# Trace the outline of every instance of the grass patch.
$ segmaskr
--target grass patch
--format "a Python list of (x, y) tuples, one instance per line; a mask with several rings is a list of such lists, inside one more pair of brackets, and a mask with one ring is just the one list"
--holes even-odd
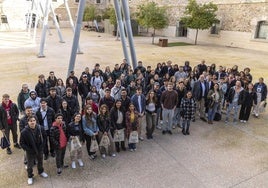
[(186, 46), (191, 45), (193, 44), (182, 42), (171, 42), (173, 43), (168, 43), (168, 47), (181, 46)]

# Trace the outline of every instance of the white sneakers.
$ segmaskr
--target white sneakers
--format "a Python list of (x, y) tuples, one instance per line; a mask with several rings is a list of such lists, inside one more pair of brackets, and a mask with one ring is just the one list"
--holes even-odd
[(74, 170), (76, 168), (76, 164), (75, 161), (72, 161), (71, 166)]
[(79, 166), (82, 167), (84, 166), (84, 164), (82, 160), (80, 159), (78, 159)]
[(28, 185), (32, 185), (33, 183), (33, 178), (28, 178)]
[(114, 153), (110, 156), (115, 157), (116, 157), (116, 154)]
[[(40, 173), (42, 174), (39, 174), (41, 177), (46, 178), (48, 177), (48, 174), (44, 172)], [(28, 178), (28, 182), (27, 180), (28, 184), (28, 185), (32, 185), (33, 183), (33, 178)]]
[(40, 175), (41, 177), (46, 178), (48, 177), (48, 174), (44, 172), (43, 171)]
[(105, 154), (102, 154), (102, 157), (103, 159), (107, 157), (106, 156)]

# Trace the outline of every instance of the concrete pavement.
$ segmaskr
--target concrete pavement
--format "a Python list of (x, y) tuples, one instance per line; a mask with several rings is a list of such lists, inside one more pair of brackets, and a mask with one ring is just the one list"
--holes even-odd
[[(83, 159), (86, 167), (74, 169), (65, 169), (60, 177), (56, 175), (55, 159), (50, 157), (48, 161), (44, 161), (45, 170), (49, 175), (49, 179), (43, 179), (37, 175), (36, 168), (33, 187), (71, 187), (93, 187), (138, 188), (143, 187), (147, 188), (184, 187), (205, 187), (209, 188), (222, 187), (235, 187), (239, 188), (258, 187), (268, 187), (268, 121), (267, 112), (258, 119), (252, 117), (247, 124), (225, 124), (221, 122), (209, 125), (199, 120), (191, 124), (191, 136), (183, 136), (179, 129), (173, 130), (173, 135), (162, 135), (160, 131), (156, 130), (153, 140), (146, 140), (138, 144), (137, 152), (120, 152), (116, 158), (108, 157), (104, 160), (99, 157), (94, 161), (90, 161), (83, 145)], [(38, 43), (32, 43), (24, 33), (0, 33), (0, 59), (1, 64), (0, 85), (1, 93), (9, 93), (15, 102), (22, 83), (27, 82), (32, 89), (37, 81), (37, 76), (42, 73), (47, 76), (50, 70), (54, 70), (56, 76), (65, 79), (70, 56), (72, 39), (70, 30), (65, 29), (63, 33), (66, 43), (59, 44), (55, 29), (52, 36), (48, 36), (45, 51), (46, 58), (36, 58), (39, 48)], [(268, 77), (267, 68), (268, 53), (238, 49), (213, 46), (187, 46), (163, 48), (150, 44), (151, 38), (135, 37), (135, 42), (138, 59), (143, 61), (145, 65), (153, 65), (170, 59), (175, 63), (182, 64), (186, 60), (190, 60), (191, 65), (195, 65), (205, 58), (208, 64), (214, 63), (228, 66), (236, 64), (243, 68), (250, 65), (255, 82), (260, 75), (264, 77), (267, 84)], [(112, 68), (115, 63), (120, 63), (123, 57), (120, 42), (108, 35), (100, 33), (82, 31), (80, 45), (84, 55), (77, 55), (77, 65), (74, 70), (79, 77), (85, 66), (92, 68), (95, 63), (100, 63), (103, 70), (108, 64)], [(26, 173), (23, 163), (23, 150), (13, 149), (13, 154), (9, 156), (4, 151), (0, 151), (0, 187), (28, 187)], [(66, 151), (66, 162), (70, 164), (69, 151)], [(168, 40), (175, 41), (175, 37)]]

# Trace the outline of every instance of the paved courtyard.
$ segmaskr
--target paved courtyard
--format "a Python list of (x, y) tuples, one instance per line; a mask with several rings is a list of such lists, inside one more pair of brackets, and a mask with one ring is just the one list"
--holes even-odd
[[(85, 167), (74, 169), (69, 168), (64, 170), (61, 176), (56, 175), (55, 159), (50, 157), (44, 164), (45, 170), (49, 175), (49, 179), (43, 179), (36, 174), (33, 187), (56, 188), (60, 187), (71, 188), (89, 187), (104, 188), (108, 187), (123, 188), (138, 188), (142, 187), (149, 188), (183, 187), (190, 188), (202, 187), (207, 188), (226, 187), (243, 188), (268, 187), (268, 116), (267, 112), (257, 119), (252, 116), (248, 124), (225, 124), (224, 121), (210, 125), (198, 120), (191, 125), (191, 136), (183, 136), (179, 129), (173, 129), (173, 135), (163, 135), (157, 129), (153, 140), (145, 140), (138, 144), (137, 152), (120, 152), (117, 157), (103, 159), (99, 157), (94, 161), (89, 160), (84, 146), (83, 146)], [(69, 63), (72, 41), (72, 33), (70, 29), (62, 29), (65, 43), (59, 43), (56, 30), (51, 29), (52, 35), (48, 35), (44, 52), (46, 58), (37, 58), (41, 31), (37, 32), (37, 42), (31, 41), (26, 33), (16, 32), (0, 32), (0, 55), (1, 71), (0, 78), (1, 82), (0, 87), (1, 94), (8, 93), (15, 102), (22, 83), (28, 83), (32, 89), (37, 82), (37, 76), (42, 73), (47, 76), (50, 70), (54, 70), (57, 77), (61, 77), (65, 80)], [(143, 61), (144, 65), (150, 65), (154, 66), (159, 62), (171, 60), (181, 66), (185, 60), (189, 60), (192, 66), (196, 65), (204, 58), (208, 65), (212, 63), (229, 67), (236, 64), (242, 69), (249, 66), (256, 82), (259, 76), (264, 77), (266, 83), (268, 83), (267, 61), (268, 53), (232, 48), (207, 45), (171, 47), (165, 48), (150, 44), (152, 38), (136, 37), (135, 42), (137, 59)], [(93, 67), (95, 63), (100, 63), (103, 70), (108, 64), (112, 69), (115, 63), (120, 63), (123, 58), (120, 40), (115, 42), (115, 38), (107, 34), (82, 31), (81, 35), (80, 46), (84, 54), (78, 55), (75, 71), (79, 77), (85, 66)], [(26, 173), (23, 163), (23, 151), (12, 148), (14, 153), (10, 156), (4, 151), (0, 151), (0, 187), (28, 187)], [(70, 163), (69, 151), (66, 151), (66, 163)], [(177, 41), (177, 38), (169, 38), (169, 41)]]

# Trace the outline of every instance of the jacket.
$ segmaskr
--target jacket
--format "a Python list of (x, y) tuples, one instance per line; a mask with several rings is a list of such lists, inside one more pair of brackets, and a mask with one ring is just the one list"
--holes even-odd
[[(19, 111), (16, 104), (11, 102), (10, 100), (11, 104), (10, 111), (10, 115), (12, 120), (12, 124), (13, 126), (17, 124), (18, 119), (19, 120), (18, 116), (19, 118)], [(0, 119), (1, 117), (0, 124), (0, 130), (5, 129), (6, 129), (8, 125), (7, 120), (7, 113), (5, 109), (2, 105), (2, 102), (0, 105)]]
[[(40, 106), (40, 99), (41, 98), (37, 97), (34, 99), (33, 99), (30, 97), (25, 101), (24, 106), (24, 107), (31, 106), (34, 114), (35, 113), (36, 113)], [(35, 92), (36, 94), (36, 91), (32, 91)], [(32, 92), (31, 90), (30, 93)]]
[[(235, 92), (235, 86), (233, 87), (231, 87), (228, 93), (226, 100), (227, 102), (232, 103), (234, 98)], [(244, 101), (245, 99), (244, 90), (242, 87), (241, 90), (239, 94), (238, 105), (241, 105)]]
[(17, 100), (18, 108), (20, 112), (26, 111), (25, 110), (24, 104), (25, 102), (29, 97), (29, 93), (30, 91), (29, 88), (27, 93), (22, 92), (24, 91), (22, 89), (17, 98)]
[[(193, 95), (196, 100), (199, 101), (202, 99), (202, 91), (203, 93), (202, 88), (202, 86), (200, 81), (198, 81), (194, 83), (193, 91)], [(208, 83), (205, 81), (204, 80), (205, 87), (204, 96), (206, 100), (206, 97), (208, 93), (209, 89), (208, 87)]]
[(194, 98), (189, 98), (191, 99), (186, 98), (183, 98), (181, 102), (181, 115), (183, 120), (190, 120), (194, 119), (196, 110), (196, 102)]
[(135, 113), (134, 116), (134, 121), (132, 124), (130, 121), (131, 112), (129, 111), (126, 112), (126, 118), (125, 116), (126, 122), (126, 137), (128, 138), (131, 132), (133, 131), (137, 131), (137, 130), (139, 126), (139, 116), (137, 111), (133, 112)]
[(84, 132), (85, 135), (92, 136), (95, 134), (93, 133), (99, 132), (99, 129), (97, 125), (96, 118), (97, 118), (95, 113), (94, 113), (91, 120), (93, 121), (91, 123), (87, 122), (85, 115), (82, 118), (82, 124)]
[(84, 133), (83, 129), (82, 124), (80, 121), (79, 124), (75, 124), (73, 121), (67, 125), (67, 130), (69, 138), (71, 136), (79, 136), (79, 140), (84, 142), (83, 131)]
[(145, 110), (146, 103), (146, 99), (144, 95), (142, 93), (141, 96), (141, 110), (138, 103), (138, 96), (139, 95), (135, 94), (131, 97), (131, 101), (135, 107), (136, 111), (140, 113), (143, 113)]
[(58, 95), (56, 95), (53, 99), (53, 97), (49, 95), (46, 100), (47, 101), (47, 105), (52, 108), (55, 112), (58, 112), (59, 108), (60, 109), (62, 101), (62, 97), (61, 97)]
[(48, 96), (49, 92), (50, 84), (46, 81), (43, 82), (45, 83), (38, 82), (35, 87), (35, 91), (36, 91), (38, 97), (42, 98), (46, 98)]
[(97, 117), (97, 124), (99, 128), (99, 131), (103, 133), (106, 132), (108, 133), (110, 131), (111, 125), (111, 120), (109, 116), (110, 115), (105, 115), (105, 116), (101, 114), (100, 113)]
[[(54, 120), (55, 113), (53, 109), (49, 107), (47, 107), (46, 116), (48, 125), (48, 129), (50, 129)], [(36, 114), (38, 121), (43, 128), (44, 126), (44, 120), (42, 116), (41, 109), (40, 107), (37, 112), (36, 113)]]
[(123, 109), (122, 107), (120, 111), (121, 111), (123, 116), (123, 119), (122, 124), (118, 124), (116, 123), (118, 119), (118, 111), (116, 107), (113, 107), (110, 112), (111, 126), (113, 130), (120, 129), (126, 128), (125, 127), (125, 113)]
[[(51, 125), (53, 126), (50, 129), (50, 138), (53, 145), (53, 148), (58, 149), (60, 149), (60, 131), (58, 127), (54, 125), (55, 126)], [(69, 136), (68, 135), (66, 126), (64, 122), (63, 121), (62, 126), (63, 130), (66, 137), (68, 139)]]
[(28, 126), (23, 129), (20, 136), (20, 144), (22, 148), (27, 152), (25, 153), (33, 154), (37, 154), (41, 152), (43, 152), (44, 146), (45, 141), (46, 143), (46, 137), (47, 137), (46, 133), (42, 127), (38, 125), (35, 126), (37, 127), (33, 130)]

